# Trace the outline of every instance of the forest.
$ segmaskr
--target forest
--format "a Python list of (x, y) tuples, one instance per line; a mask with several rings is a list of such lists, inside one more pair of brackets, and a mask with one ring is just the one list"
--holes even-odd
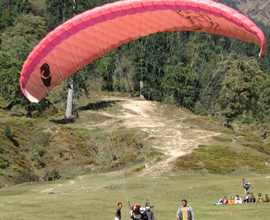
[[(147, 100), (157, 101), (185, 108), (198, 115), (206, 115), (229, 126), (233, 120), (240, 120), (244, 123), (254, 122), (254, 129), (259, 130), (263, 138), (269, 138), (270, 96), (270, 74), (269, 66), (270, 42), (269, 27), (260, 22), (254, 21), (264, 33), (266, 38), (266, 49), (264, 54), (260, 59), (258, 55), (260, 48), (256, 45), (233, 39), (204, 33), (182, 32), (172, 32), (158, 33), (135, 40), (112, 51), (92, 63), (76, 73), (73, 78), (74, 82), (74, 99), (78, 99), (85, 95), (91, 97), (91, 91), (95, 90), (125, 93), (132, 97), (142, 96)], [(28, 55), (41, 39), (56, 27), (72, 17), (89, 9), (114, 1), (104, 0), (23, 0), (0, 0), (0, 32), (1, 36), (0, 59), (0, 96), (9, 102), (7, 109), (15, 107), (24, 108), (29, 112), (36, 110), (41, 112), (52, 104), (51, 100), (46, 98), (37, 105), (29, 102), (22, 93), (19, 82), (22, 66)], [(67, 95), (68, 82), (64, 82), (62, 88), (61, 101), (66, 101)], [(227, 0), (222, 2), (237, 9), (234, 1)]]

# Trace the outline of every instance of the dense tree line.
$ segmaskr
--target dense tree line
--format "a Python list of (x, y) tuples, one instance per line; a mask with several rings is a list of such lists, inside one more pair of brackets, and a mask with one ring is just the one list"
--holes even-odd
[[(89, 95), (91, 90), (119, 91), (134, 96), (143, 95), (146, 99), (169, 103), (170, 104), (187, 108), (197, 114), (207, 115), (216, 119), (229, 122), (240, 116), (252, 118), (259, 128), (264, 128), (264, 135), (268, 134), (268, 129), (270, 109), (269, 104), (270, 87), (269, 70), (270, 38), (267, 26), (259, 23), (260, 28), (265, 32), (267, 42), (265, 53), (262, 58), (258, 58), (259, 50), (258, 46), (229, 38), (208, 34), (185, 32), (177, 32), (157, 33), (131, 42), (112, 51), (78, 72), (74, 76), (74, 98), (78, 98), (83, 94)], [(51, 103), (45, 99), (38, 105), (30, 104), (24, 97), (20, 90), (19, 81), (21, 68), (27, 56), (37, 43), (50, 31), (75, 15), (97, 6), (114, 1), (104, 0), (39, 0), (33, 1), (23, 0), (0, 0), (0, 29), (1, 37), (0, 60), (0, 92), (3, 98), (10, 101), (9, 109), (14, 105), (24, 106), (29, 112), (34, 109), (42, 110)], [(223, 0), (232, 7), (236, 7), (233, 1)]]

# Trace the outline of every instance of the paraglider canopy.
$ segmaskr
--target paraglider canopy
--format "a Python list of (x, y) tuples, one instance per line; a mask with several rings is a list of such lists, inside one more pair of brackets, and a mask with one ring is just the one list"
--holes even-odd
[(32, 51), (25, 62), (21, 74), (20, 85), (25, 96), (32, 102), (38, 102), (44, 98), (49, 91), (64, 80), (95, 60), (112, 50), (135, 39), (158, 32), (163, 32), (190, 31), (221, 35), (238, 39), (259, 45), (261, 48), (259, 56), (262, 56), (265, 46), (265, 38), (263, 32), (249, 19), (235, 10), (225, 5), (209, 0), (123, 0), (101, 6), (85, 12), (72, 18), (56, 28), (45, 37)]

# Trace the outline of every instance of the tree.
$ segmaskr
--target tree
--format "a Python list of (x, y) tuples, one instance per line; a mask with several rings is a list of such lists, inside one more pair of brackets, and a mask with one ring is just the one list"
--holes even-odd
[(20, 72), (24, 61), (32, 49), (42, 37), (46, 34), (45, 23), (42, 17), (30, 15), (22, 15), (20, 22), (13, 27), (8, 27), (2, 35), (2, 49), (0, 52), (0, 87), (2, 96), (7, 100), (11, 101), (7, 109), (11, 109), (15, 105), (25, 106), (27, 111), (31, 111), (35, 109), (39, 109), (40, 111), (44, 108), (49, 105), (49, 102), (45, 99), (38, 105), (30, 103), (24, 96), (21, 90), (19, 82), (20, 76)]
[(32, 14), (22, 15), (20, 21), (13, 27), (9, 27), (3, 32), (2, 37), (2, 51), (8, 51), (15, 58), (19, 59), (20, 61), (24, 61), (28, 55), (31, 51), (46, 34), (45, 22), (43, 18), (38, 16), (33, 16)]
[(73, 0), (58, 0), (50, 1), (52, 0), (47, 0), (45, 1), (46, 13), (46, 17), (47, 27), (49, 31), (53, 30), (56, 27), (64, 22), (70, 18), (74, 16), (73, 5)]
[(116, 50), (114, 50), (101, 57), (99, 60), (97, 69), (98, 75), (102, 77), (103, 81), (101, 88), (102, 90), (113, 91), (113, 73), (115, 69), (115, 63), (114, 56), (116, 52)]
[(192, 101), (192, 92), (194, 88), (195, 84), (195, 78), (196, 80), (195, 72), (193, 69), (189, 69), (184, 66), (183, 63), (179, 62), (177, 57), (173, 55), (172, 57), (168, 59), (168, 63), (164, 68), (164, 76), (161, 85), (165, 100), (166, 101), (173, 105), (182, 106), (187, 106), (188, 103)]
[(119, 82), (121, 82), (123, 78), (125, 82), (126, 81), (125, 85), (125, 89), (128, 93), (129, 95), (129, 99), (132, 95), (132, 89), (133, 91), (132, 84), (131, 79), (132, 79), (134, 72), (133, 60), (132, 55), (127, 51), (129, 51), (126, 45), (123, 45), (117, 52), (117, 54), (115, 59), (116, 61), (115, 60), (114, 81), (114, 86), (113, 84), (114, 90), (121, 90), (121, 86), (119, 86)]
[(20, 22), (21, 16), (29, 13), (31, 9), (30, 6), (30, 2), (27, 0), (0, 0), (0, 30), (2, 30), (7, 27), (12, 26), (17, 23)]
[(256, 118), (258, 110), (262, 108), (261, 107), (258, 101), (261, 94), (261, 85), (267, 78), (266, 73), (262, 72), (256, 60), (252, 58), (246, 60), (237, 60), (233, 61), (232, 67), (226, 73), (225, 79), (222, 83), (222, 88), (220, 92), (220, 96), (219, 101), (222, 111), (222, 115), (226, 118), (227, 124), (231, 121), (238, 116), (243, 114), (244, 111)]

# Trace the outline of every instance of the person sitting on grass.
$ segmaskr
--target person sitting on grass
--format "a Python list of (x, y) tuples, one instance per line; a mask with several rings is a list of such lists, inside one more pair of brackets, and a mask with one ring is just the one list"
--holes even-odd
[(257, 202), (263, 202), (264, 200), (264, 199), (261, 193), (258, 193), (258, 197)]
[(222, 200), (223, 205), (224, 204), (228, 204), (228, 201), (226, 197), (225, 196)]
[(236, 195), (235, 202), (235, 204), (242, 204), (242, 200), (240, 196), (238, 195)]
[(228, 201), (228, 204), (234, 204), (235, 202), (234, 198), (231, 194), (230, 197)]
[(219, 200), (219, 202), (214, 205), (219, 205), (228, 204), (228, 201), (226, 197), (224, 197), (224, 198)]
[(263, 201), (264, 202), (269, 202), (269, 197), (266, 193), (265, 198)]
[(253, 193), (252, 192), (249, 198), (249, 202), (252, 203), (256, 202), (256, 199)]
[(244, 199), (243, 198), (243, 203), (248, 203), (249, 201), (249, 197), (247, 193), (246, 192)]

